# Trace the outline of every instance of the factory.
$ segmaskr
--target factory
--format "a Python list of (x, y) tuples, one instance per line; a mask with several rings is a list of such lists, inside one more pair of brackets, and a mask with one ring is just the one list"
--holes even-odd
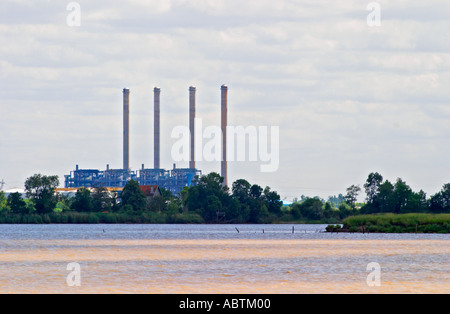
[[(143, 163), (141, 169), (134, 171), (130, 169), (130, 118), (130, 90), (127, 88), (123, 89), (123, 169), (110, 169), (109, 165), (106, 166), (106, 170), (90, 169), (81, 169), (77, 164), (74, 171), (71, 171), (69, 175), (65, 175), (65, 189), (77, 189), (83, 187), (90, 188), (94, 187), (119, 188), (123, 188), (129, 180), (136, 180), (142, 186), (157, 186), (169, 190), (175, 195), (179, 193), (184, 187), (188, 187), (196, 184), (196, 178), (202, 175), (202, 171), (196, 168), (195, 151), (195, 126), (196, 104), (196, 87), (191, 86), (189, 89), (189, 119), (190, 141), (190, 155), (189, 168), (177, 168), (174, 163), (172, 170), (161, 169), (160, 158), (160, 122), (161, 90), (158, 86), (154, 88), (154, 168), (147, 169)], [(228, 94), (228, 87), (222, 84), (221, 89), (221, 126), (223, 134), (226, 134), (227, 122)], [(224, 135), (222, 141), (222, 150), (221, 175), (224, 179), (224, 185), (227, 185), (226, 135)]]

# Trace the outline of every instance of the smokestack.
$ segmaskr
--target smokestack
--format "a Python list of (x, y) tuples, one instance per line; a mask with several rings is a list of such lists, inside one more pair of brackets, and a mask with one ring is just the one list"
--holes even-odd
[(155, 87), (154, 90), (154, 169), (160, 169), (160, 96), (161, 90), (159, 87)]
[(221, 175), (224, 179), (223, 185), (228, 187), (227, 164), (227, 130), (226, 132), (227, 126), (227, 118), (228, 96), (228, 87), (225, 85), (221, 85), (221, 119), (222, 141), (222, 154), (221, 171)]
[(190, 117), (190, 121), (189, 125), (190, 129), (190, 146), (191, 144), (190, 151), (190, 159), (189, 168), (193, 169), (196, 168), (195, 157), (195, 126), (196, 104), (196, 87), (191, 86), (189, 89), (189, 99)]
[(128, 171), (130, 169), (129, 164), (129, 99), (130, 91), (128, 88), (124, 88), (123, 91), (123, 146), (123, 169)]

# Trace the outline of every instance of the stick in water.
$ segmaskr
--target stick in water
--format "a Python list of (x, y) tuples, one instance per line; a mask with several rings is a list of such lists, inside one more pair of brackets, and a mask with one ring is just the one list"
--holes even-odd
[(235, 227), (236, 230), (239, 234), (239, 231), (237, 227)]

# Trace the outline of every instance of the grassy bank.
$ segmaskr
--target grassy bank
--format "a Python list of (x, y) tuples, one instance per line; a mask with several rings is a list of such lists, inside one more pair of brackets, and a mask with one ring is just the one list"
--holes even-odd
[(0, 224), (166, 224), (175, 223), (184, 224), (188, 223), (193, 224), (204, 223), (203, 219), (198, 215), (194, 213), (186, 213), (166, 214), (150, 212), (136, 213), (90, 213), (67, 212), (63, 213), (33, 214), (20, 214), (2, 213), (0, 216)]
[(347, 217), (343, 222), (343, 226), (328, 226), (327, 231), (332, 232), (358, 232), (381, 233), (450, 233), (450, 214), (391, 214), (386, 214), (363, 215)]

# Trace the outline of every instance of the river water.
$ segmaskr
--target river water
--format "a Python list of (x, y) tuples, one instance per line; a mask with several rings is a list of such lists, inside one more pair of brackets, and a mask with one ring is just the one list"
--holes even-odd
[(291, 294), (314, 293), (450, 293), (450, 235), (420, 234), (368, 234), (324, 233), (324, 225), (51, 225), (0, 225), (0, 293), (182, 293), (284, 293)]

